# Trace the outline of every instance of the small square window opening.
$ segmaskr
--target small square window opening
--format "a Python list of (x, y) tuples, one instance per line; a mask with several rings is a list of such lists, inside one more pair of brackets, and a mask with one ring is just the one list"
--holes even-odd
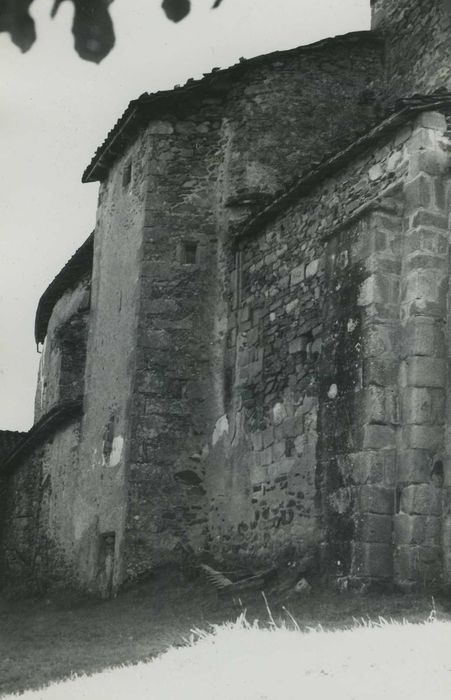
[(131, 162), (128, 162), (125, 166), (123, 171), (122, 180), (122, 185), (124, 189), (128, 187), (130, 185), (132, 173), (132, 166)]
[(183, 263), (192, 265), (197, 263), (197, 254), (198, 248), (197, 243), (193, 242), (184, 242), (183, 247)]

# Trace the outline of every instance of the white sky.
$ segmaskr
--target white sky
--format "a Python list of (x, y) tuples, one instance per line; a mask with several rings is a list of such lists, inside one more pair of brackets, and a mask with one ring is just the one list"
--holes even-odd
[(218, 9), (211, 11), (212, 0), (192, 0), (192, 13), (178, 25), (167, 20), (160, 7), (161, 0), (117, 0), (110, 6), (116, 29), (116, 45), (112, 52), (99, 66), (82, 60), (75, 54), (71, 31), (72, 3), (63, 3), (55, 20), (48, 19), (53, 0), (35, 0), (31, 9), (37, 25), (38, 41), (27, 54), (22, 55), (5, 34), (0, 34), (0, 203), (2, 215), (0, 226), (0, 429), (28, 430), (32, 423), (34, 395), (39, 357), (36, 352), (33, 334), (35, 309), (39, 298), (49, 283), (94, 227), (98, 184), (81, 185), (81, 175), (97, 147), (130, 100), (143, 93), (168, 88), (209, 71), (213, 66), (226, 67), (241, 58), (291, 48), (329, 36), (369, 28), (369, 0), (224, 0)]

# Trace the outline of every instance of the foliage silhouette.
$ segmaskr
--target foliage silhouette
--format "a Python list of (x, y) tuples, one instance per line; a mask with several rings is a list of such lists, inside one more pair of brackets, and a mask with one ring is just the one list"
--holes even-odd
[[(115, 43), (114, 27), (109, 11), (109, 6), (113, 0), (68, 0), (74, 4), (74, 17), (72, 27), (75, 43), (75, 49), (79, 56), (83, 59), (99, 63), (108, 55)], [(24, 52), (28, 51), (36, 40), (36, 32), (34, 20), (29, 13), (30, 6), (34, 0), (0, 0), (0, 32), (9, 32), (12, 42)], [(190, 12), (190, 0), (163, 0), (162, 7), (168, 19), (174, 22), (178, 22), (184, 19)], [(64, 0), (54, 0), (51, 16), (55, 16), (59, 7)], [(212, 8), (217, 8), (223, 0), (215, 0)]]

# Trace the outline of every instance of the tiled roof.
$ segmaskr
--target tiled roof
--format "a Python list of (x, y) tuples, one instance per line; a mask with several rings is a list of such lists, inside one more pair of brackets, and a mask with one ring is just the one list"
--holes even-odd
[(240, 59), (239, 63), (224, 69), (215, 68), (200, 80), (189, 79), (185, 85), (169, 90), (157, 92), (152, 94), (144, 93), (137, 99), (131, 101), (125, 111), (110, 131), (102, 144), (100, 145), (82, 177), (82, 182), (91, 182), (103, 179), (114, 161), (124, 150), (138, 132), (140, 128), (156, 115), (160, 108), (170, 109), (191, 95), (198, 97), (208, 94), (213, 96), (223, 94), (229, 90), (231, 84), (229, 79), (243, 72), (249, 67), (284, 57), (326, 49), (332, 46), (365, 43), (366, 47), (370, 43), (380, 49), (382, 43), (381, 38), (376, 31), (360, 31), (326, 39), (307, 45), (284, 51), (278, 51), (247, 59)]
[(81, 279), (82, 275), (92, 273), (93, 244), (94, 232), (87, 239), (74, 254), (50, 284), (40, 299), (38, 305), (35, 320), (35, 337), (36, 343), (42, 343), (45, 338), (49, 321), (54, 307), (65, 291), (69, 289)]
[(304, 173), (282, 191), (278, 193), (267, 206), (261, 209), (247, 221), (237, 234), (237, 239), (256, 233), (260, 228), (321, 181), (341, 168), (369, 146), (380, 139), (383, 134), (397, 128), (410, 119), (416, 114), (433, 109), (451, 108), (451, 93), (444, 90), (439, 90), (435, 93), (428, 95), (415, 94), (398, 100), (395, 105), (395, 111), (389, 116), (384, 119), (372, 129), (361, 136), (345, 149), (334, 154), (327, 154), (322, 161)]

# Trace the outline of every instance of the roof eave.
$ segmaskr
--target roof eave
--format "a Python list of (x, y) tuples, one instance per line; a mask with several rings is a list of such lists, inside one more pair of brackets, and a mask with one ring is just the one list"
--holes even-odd
[(357, 154), (377, 140), (384, 134), (395, 129), (417, 114), (436, 109), (451, 108), (451, 94), (442, 97), (438, 96), (427, 103), (406, 105), (388, 117), (357, 139), (347, 147), (301, 175), (291, 186), (282, 193), (278, 195), (264, 208), (259, 211), (244, 223), (241, 229), (236, 234), (235, 239), (236, 245), (241, 240), (256, 233), (263, 226), (282, 212), (294, 201), (305, 194), (320, 182), (340, 169), (354, 158)]
[[(202, 79), (196, 80), (191, 79), (183, 86), (150, 94), (145, 93), (140, 97), (132, 101), (118, 121), (113, 127), (85, 170), (82, 177), (82, 183), (90, 183), (104, 180), (114, 159), (107, 158), (111, 153), (113, 144), (117, 143), (121, 135), (129, 124), (131, 119), (139, 112), (153, 104), (161, 104), (168, 100), (178, 100), (189, 92), (206, 90), (216, 92), (227, 91), (227, 86), (223, 84), (227, 78), (250, 67), (257, 65), (263, 61), (273, 60), (296, 53), (316, 51), (328, 45), (358, 41), (364, 37), (366, 42), (370, 42), (382, 46), (384, 42), (383, 37), (377, 31), (363, 30), (320, 40), (311, 44), (281, 51), (276, 51), (246, 59), (240, 59), (238, 63), (223, 69), (214, 69), (209, 73), (205, 73)], [(134, 110), (128, 115), (130, 109)]]
[(119, 126), (117, 132), (113, 134), (111, 139), (106, 141), (101, 151), (89, 165), (84, 172), (82, 178), (82, 184), (90, 183), (103, 180), (108, 171), (108, 166), (102, 164), (102, 160), (111, 151), (113, 146), (120, 138), (125, 129), (135, 117), (138, 111), (139, 104), (129, 104), (130, 114), (125, 113), (123, 116), (122, 122)]
[(13, 448), (0, 463), (0, 476), (6, 475), (27, 455), (38, 445), (41, 444), (58, 429), (62, 427), (68, 422), (80, 417), (83, 411), (83, 399), (80, 397), (74, 400), (56, 405), (37, 422), (32, 427), (28, 432), (22, 433), (22, 437)]
[[(43, 342), (47, 333), (48, 324), (54, 307), (56, 303), (61, 297), (67, 289), (89, 271), (89, 265), (85, 265), (88, 259), (92, 268), (93, 245), (94, 231), (90, 235), (78, 249), (49, 285), (39, 300), (36, 312), (35, 321), (35, 340), (37, 345)], [(65, 276), (67, 279), (63, 282)]]

